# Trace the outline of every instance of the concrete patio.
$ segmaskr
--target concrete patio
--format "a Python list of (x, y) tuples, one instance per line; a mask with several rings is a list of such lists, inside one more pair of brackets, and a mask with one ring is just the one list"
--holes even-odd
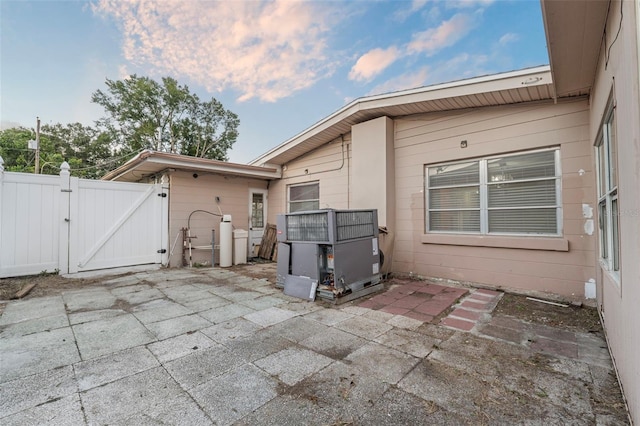
[(503, 294), (484, 290), (455, 288), (418, 281), (393, 281), (385, 292), (338, 306), (288, 297), (268, 281), (225, 269), (170, 270), (141, 272), (54, 295), (7, 303), (0, 319), (0, 423), (4, 425), (81, 424), (292, 425), (555, 424), (628, 424), (625, 409), (602, 333), (557, 329), (491, 313)]

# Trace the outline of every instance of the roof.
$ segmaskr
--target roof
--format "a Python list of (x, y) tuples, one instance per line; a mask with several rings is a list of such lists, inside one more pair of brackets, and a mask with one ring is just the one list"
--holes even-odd
[(134, 157), (123, 165), (103, 176), (102, 180), (109, 180), (135, 182), (170, 169), (191, 171), (206, 172), (268, 180), (282, 177), (278, 168), (254, 166), (175, 154), (145, 150)]
[(594, 82), (610, 1), (606, 0), (572, 1), (542, 0), (541, 2), (550, 63), (556, 94), (559, 97), (588, 95)]
[(393, 118), (407, 115), (469, 108), (512, 104), (524, 102), (554, 99), (555, 95), (549, 66), (541, 66), (532, 68), (456, 81), (386, 94), (364, 97), (357, 99), (288, 140), (248, 163), (252, 165), (282, 165), (342, 135), (350, 132), (353, 125), (384, 116)]

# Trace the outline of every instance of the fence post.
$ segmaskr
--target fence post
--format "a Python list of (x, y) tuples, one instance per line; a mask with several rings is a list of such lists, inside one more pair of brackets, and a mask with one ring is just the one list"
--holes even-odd
[(59, 220), (60, 224), (59, 233), (59, 264), (58, 268), (60, 274), (69, 274), (69, 247), (70, 219), (69, 215), (70, 211), (70, 166), (65, 160), (60, 167), (60, 179)]

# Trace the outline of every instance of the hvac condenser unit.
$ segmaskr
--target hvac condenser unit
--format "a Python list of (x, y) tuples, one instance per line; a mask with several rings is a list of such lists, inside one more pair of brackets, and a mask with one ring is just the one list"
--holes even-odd
[(381, 264), (378, 236), (377, 210), (337, 210), (329, 209), (290, 213), (277, 216), (278, 261), (277, 266), (277, 285), (284, 288), (285, 294), (314, 300), (316, 295), (328, 300), (344, 302), (382, 289), (380, 270)]

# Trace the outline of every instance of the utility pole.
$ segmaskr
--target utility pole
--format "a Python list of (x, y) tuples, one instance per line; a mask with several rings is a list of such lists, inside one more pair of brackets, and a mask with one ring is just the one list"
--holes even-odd
[(35, 168), (34, 173), (37, 174), (39, 173), (39, 163), (40, 157), (39, 159), (40, 149), (40, 119), (41, 118), (37, 117), (36, 138), (35, 162)]

